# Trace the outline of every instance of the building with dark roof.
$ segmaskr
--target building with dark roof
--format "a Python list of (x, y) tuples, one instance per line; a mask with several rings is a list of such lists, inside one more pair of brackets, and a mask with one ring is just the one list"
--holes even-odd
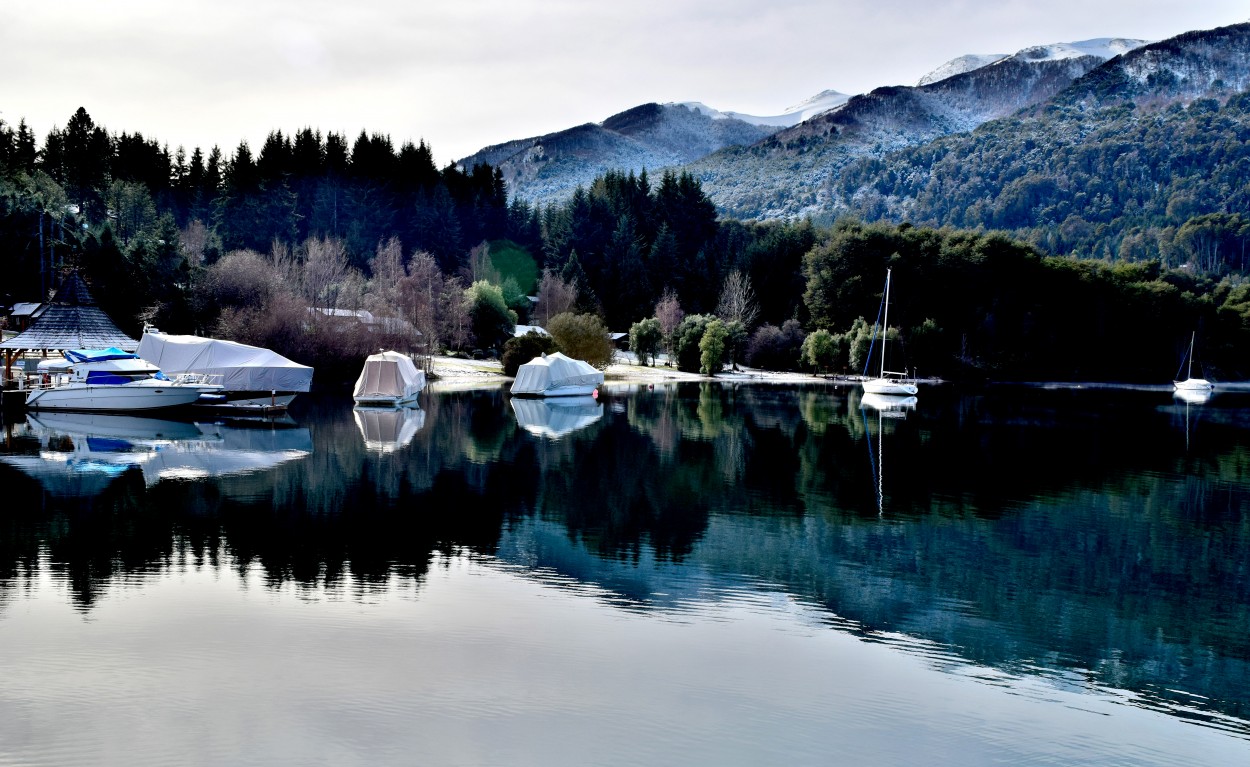
[(30, 326), (22, 332), (0, 344), (5, 360), (5, 378), (12, 378), (12, 363), (28, 352), (39, 352), (42, 358), (49, 351), (59, 351), (67, 349), (100, 349), (113, 347), (132, 352), (138, 348), (138, 342), (121, 331), (96, 303), (85, 283), (76, 273), (72, 273)]

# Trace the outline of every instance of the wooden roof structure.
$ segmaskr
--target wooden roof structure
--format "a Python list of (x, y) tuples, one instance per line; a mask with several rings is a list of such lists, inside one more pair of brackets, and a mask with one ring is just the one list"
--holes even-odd
[(99, 349), (113, 347), (134, 353), (139, 343), (121, 331), (96, 303), (86, 285), (77, 273), (71, 273), (37, 319), (24, 331), (0, 344), (0, 350), (4, 351), (6, 377), (10, 377), (13, 360), (27, 351), (45, 351), (72, 349)]

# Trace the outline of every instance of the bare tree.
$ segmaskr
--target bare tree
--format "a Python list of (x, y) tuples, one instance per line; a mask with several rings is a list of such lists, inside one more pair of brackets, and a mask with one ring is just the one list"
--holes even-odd
[(379, 242), (374, 258), (369, 261), (373, 279), (379, 288), (388, 288), (393, 290), (405, 275), (405, 268), (402, 245), (399, 239), (393, 236), (384, 243)]
[(406, 276), (400, 279), (398, 285), (398, 303), (403, 317), (415, 327), (422, 337), (422, 343), (428, 354), (434, 354), (444, 347), (458, 347), (467, 343), (470, 323), (463, 300), (463, 286), (455, 279), (449, 279), (441, 272), (434, 257), (426, 252), (416, 252), (408, 265)]
[(501, 274), (494, 266), (490, 254), (490, 247), (488, 242), (484, 241), (471, 250), (469, 259), (470, 275), (473, 282), (484, 280), (498, 286), (501, 282)]
[(339, 302), (339, 291), (348, 273), (348, 260), (345, 246), (341, 241), (330, 238), (315, 238), (307, 241), (305, 245), (306, 253), (301, 284), (304, 296), (314, 307), (336, 308)]
[(559, 275), (550, 269), (544, 269), (543, 275), (538, 288), (537, 298), (536, 317), (541, 320), (541, 326), (546, 327), (552, 318), (559, 315), (572, 310), (576, 302), (577, 296), (576, 286), (569, 282), (564, 281)]
[(758, 315), (758, 305), (749, 277), (734, 269), (725, 279), (716, 312), (717, 317), (726, 323), (738, 322), (744, 329), (750, 329)]
[(182, 254), (190, 266), (195, 267), (202, 266), (206, 259), (206, 254), (213, 240), (213, 235), (205, 224), (199, 218), (189, 222), (185, 228), (180, 232), (180, 246)]
[(684, 317), (684, 313), (680, 306), (677, 295), (671, 288), (667, 288), (655, 308), (655, 318), (659, 321), (663, 338), (663, 344), (671, 364), (674, 354), (673, 346), (675, 341), (674, 334)]

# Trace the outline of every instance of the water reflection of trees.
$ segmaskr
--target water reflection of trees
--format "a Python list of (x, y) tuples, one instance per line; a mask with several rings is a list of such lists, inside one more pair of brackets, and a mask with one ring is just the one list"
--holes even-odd
[[(643, 554), (704, 573), (742, 574), (781, 586), (860, 626), (865, 633), (901, 632), (957, 647), (964, 658), (1000, 668), (1073, 670), (1101, 683), (1143, 691), (1166, 704), (1169, 686), (1209, 697), (1211, 709), (1245, 718), (1250, 700), (1250, 579), (1244, 564), (1250, 541), (1250, 496), (1244, 481), (1250, 458), (1244, 428), (1209, 417), (1187, 443), (1170, 410), (1149, 407), (1149, 396), (1048, 393), (964, 397), (935, 388), (906, 419), (880, 419), (847, 390), (700, 385), (609, 394), (602, 418), (555, 441), (519, 428), (501, 389), (441, 394), (425, 399), (425, 424), (405, 449), (370, 453), (344, 403), (311, 397), (295, 415), (312, 432), (314, 449), (304, 460), (257, 474), (199, 482), (163, 481), (148, 488), (137, 470), (123, 475), (92, 497), (69, 498), (44, 492), (36, 480), (0, 466), (11, 503), (0, 517), (0, 594), (31, 584), (43, 562), (67, 581), (78, 604), (89, 608), (102, 588), (183, 562), (261, 572), (268, 582), (337, 588), (347, 581), (378, 589), (398, 578), (421, 579), (437, 557), (464, 550), (494, 555), (504, 534), (523, 516), (536, 516), (600, 559), (638, 567), (637, 584), (648, 579)], [(884, 499), (879, 510), (869, 444), (880, 445)], [(10, 443), (9, 452), (35, 449)]]

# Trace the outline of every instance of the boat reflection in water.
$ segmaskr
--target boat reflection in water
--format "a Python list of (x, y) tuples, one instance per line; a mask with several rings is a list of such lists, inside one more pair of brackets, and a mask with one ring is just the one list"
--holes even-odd
[(367, 450), (375, 452), (389, 453), (407, 446), (424, 426), (426, 414), (420, 407), (414, 406), (392, 407), (366, 407), (358, 406), (353, 409), (353, 418), (363, 438)]
[(592, 396), (567, 396), (555, 398), (536, 399), (513, 397), (510, 402), (518, 423), (524, 429), (533, 434), (554, 439), (558, 439), (580, 429), (585, 428), (603, 417), (603, 405)]
[(104, 487), (116, 477), (133, 468), (139, 469), (149, 487), (164, 479), (193, 479), (257, 473), (312, 454), (312, 441), (308, 430), (294, 426), (294, 420), (281, 423), (262, 421), (247, 427), (242, 422), (202, 423), (158, 419), (143, 416), (81, 413), (29, 413), (25, 425), (18, 427), (19, 435), (39, 440), (38, 455), (1, 455), (0, 460), (38, 479), (51, 492), (79, 496), (90, 486)]
[(892, 418), (906, 418), (906, 412), (916, 410), (919, 399), (915, 396), (869, 393), (864, 393), (860, 401), (861, 407), (869, 408), (877, 412), (881, 417)]
[(870, 463), (873, 473), (878, 516), (884, 516), (885, 507), (884, 456), (884, 419), (905, 419), (908, 412), (916, 409), (918, 401), (917, 396), (865, 392), (861, 396), (859, 404), (861, 412), (864, 416), (865, 428), (869, 429), (869, 410), (876, 412), (877, 445), (874, 453), (871, 434), (867, 440)]
[(1213, 395), (1212, 389), (1192, 389), (1176, 388), (1173, 393), (1174, 398), (1183, 402), (1187, 405), (1193, 404), (1198, 405), (1207, 403)]

